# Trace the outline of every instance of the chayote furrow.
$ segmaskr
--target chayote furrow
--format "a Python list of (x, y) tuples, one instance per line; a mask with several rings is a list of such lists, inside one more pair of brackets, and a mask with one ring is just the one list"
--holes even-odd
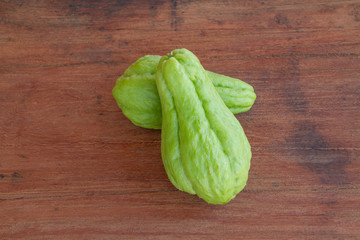
[[(146, 55), (138, 60), (129, 67), (121, 77), (117, 79), (115, 87), (113, 89), (113, 95), (118, 105), (122, 110), (125, 116), (132, 121), (135, 125), (146, 128), (160, 129), (162, 124), (161, 107), (160, 101), (156, 85), (155, 75), (157, 66), (161, 57), (156, 55)], [(252, 86), (240, 80), (229, 77), (208, 71), (205, 71), (211, 80), (220, 96), (228, 107), (234, 114), (247, 111), (252, 107), (256, 98), (256, 95)]]
[(162, 114), (161, 153), (166, 172), (170, 180), (178, 189), (198, 196), (210, 204), (225, 204), (235, 197), (246, 185), (251, 157), (251, 148), (246, 136), (239, 122), (223, 101), (206, 72), (195, 55), (185, 49), (178, 49), (161, 58), (157, 68), (156, 77), (156, 83), (161, 103)]

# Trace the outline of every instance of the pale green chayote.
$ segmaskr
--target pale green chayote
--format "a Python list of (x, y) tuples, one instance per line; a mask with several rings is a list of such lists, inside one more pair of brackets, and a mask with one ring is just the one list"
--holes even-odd
[(173, 185), (180, 190), (197, 195), (208, 203), (215, 204), (225, 204), (235, 197), (245, 186), (247, 182), (251, 156), (251, 148), (246, 136), (239, 122), (222, 100), (197, 57), (187, 49), (178, 49), (161, 58), (158, 66), (156, 76), (156, 82), (161, 102), (162, 114), (161, 153), (166, 172)]
[[(155, 80), (155, 72), (161, 56), (153, 55), (147, 55), (139, 59), (128, 68), (121, 77), (117, 79), (115, 87), (113, 89), (113, 95), (118, 105), (122, 110), (125, 116), (132, 121), (135, 125), (146, 128), (160, 129), (162, 120), (161, 111), (161, 106)], [(227, 106), (234, 114), (247, 111), (252, 107), (256, 98), (256, 95), (252, 86), (240, 80), (229, 77), (208, 71), (206, 72), (212, 81), (221, 97)]]

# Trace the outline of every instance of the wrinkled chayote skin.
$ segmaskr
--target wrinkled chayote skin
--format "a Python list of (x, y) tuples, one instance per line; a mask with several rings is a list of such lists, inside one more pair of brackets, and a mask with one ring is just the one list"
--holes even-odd
[[(146, 128), (156, 129), (160, 129), (162, 121), (160, 101), (156, 85), (155, 75), (157, 66), (161, 57), (156, 55), (147, 55), (139, 59), (128, 68), (121, 77), (117, 79), (115, 87), (113, 89), (113, 95), (118, 105), (122, 110), (125, 116), (132, 121), (135, 125)], [(256, 98), (256, 95), (252, 86), (240, 80), (207, 71), (208, 75), (212, 81), (221, 97), (227, 106), (234, 114), (247, 111), (252, 107)]]
[(161, 148), (162, 158), (167, 175), (174, 186), (180, 190), (197, 195), (208, 203), (215, 204), (225, 204), (235, 197), (246, 185), (251, 157), (251, 148), (246, 136), (239, 122), (225, 104), (219, 95), (206, 72), (195, 55), (186, 49), (178, 49), (161, 58), (157, 68), (156, 81), (162, 107), (162, 121)]

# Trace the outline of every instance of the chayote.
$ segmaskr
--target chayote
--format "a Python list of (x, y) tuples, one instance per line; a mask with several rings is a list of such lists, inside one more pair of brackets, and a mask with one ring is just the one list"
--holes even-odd
[(156, 77), (156, 82), (162, 106), (162, 121), (161, 148), (162, 158), (167, 175), (174, 186), (181, 190), (198, 196), (210, 204), (225, 204), (235, 197), (246, 185), (251, 157), (251, 148), (246, 136), (239, 122), (222, 100), (197, 57), (187, 49), (178, 49), (161, 58), (157, 68)]
[[(115, 87), (113, 89), (113, 95), (118, 105), (122, 110), (125, 116), (132, 121), (135, 125), (146, 128), (161, 129), (161, 106), (155, 80), (156, 68), (161, 57), (156, 55), (147, 55), (139, 59), (128, 68), (121, 77), (117, 79)], [(234, 114), (247, 111), (252, 107), (256, 98), (256, 95), (252, 86), (240, 80), (207, 71), (208, 75), (212, 81), (221, 97), (227, 106)]]

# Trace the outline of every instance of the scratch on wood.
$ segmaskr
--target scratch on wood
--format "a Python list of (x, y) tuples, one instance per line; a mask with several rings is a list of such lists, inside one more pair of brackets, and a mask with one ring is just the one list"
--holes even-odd
[(168, 190), (147, 190), (137, 191), (109, 192), (105, 192), (97, 191), (99, 192), (92, 191), (88, 191), (81, 193), (58, 194), (50, 195), (30, 196), (27, 197), (25, 196), (18, 197), (0, 198), (0, 201), (20, 200), (29, 199), (46, 199), (71, 197), (86, 196), (114, 196), (118, 195), (139, 194), (155, 193), (174, 192), (178, 192), (178, 190), (176, 189), (170, 189)]

